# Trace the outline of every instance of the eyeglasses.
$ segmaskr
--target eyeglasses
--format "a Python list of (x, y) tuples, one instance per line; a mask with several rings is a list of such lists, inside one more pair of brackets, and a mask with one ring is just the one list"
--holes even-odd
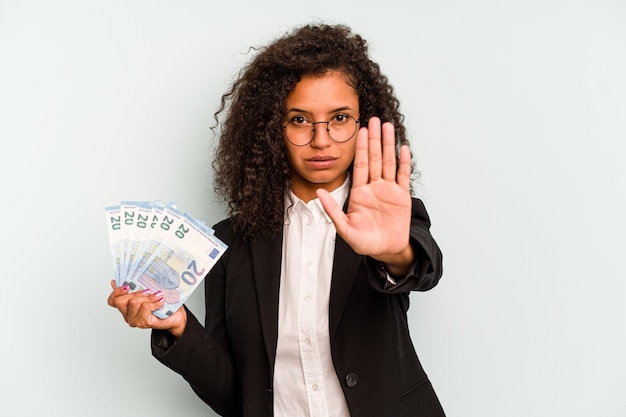
[(326, 124), (326, 130), (330, 138), (335, 142), (341, 143), (349, 141), (355, 134), (359, 124), (359, 120), (349, 115), (341, 113), (336, 115), (328, 121), (313, 122), (302, 116), (295, 116), (284, 125), (285, 135), (288, 141), (295, 146), (305, 146), (312, 142), (315, 135), (315, 125), (320, 124)]

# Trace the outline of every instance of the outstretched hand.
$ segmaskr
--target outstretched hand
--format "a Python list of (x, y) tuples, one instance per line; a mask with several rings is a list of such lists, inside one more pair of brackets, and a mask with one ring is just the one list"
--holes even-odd
[(409, 236), (411, 215), (410, 174), (410, 151), (406, 145), (401, 146), (398, 167), (396, 162), (394, 126), (390, 123), (382, 124), (378, 118), (374, 117), (370, 119), (367, 127), (363, 127), (358, 131), (352, 178), (352, 185), (347, 213), (344, 212), (326, 190), (318, 189), (317, 194), (325, 210), (334, 222), (337, 232), (357, 253), (370, 256), (382, 262), (386, 263), (391, 272), (403, 272), (413, 260), (413, 252), (409, 244)]

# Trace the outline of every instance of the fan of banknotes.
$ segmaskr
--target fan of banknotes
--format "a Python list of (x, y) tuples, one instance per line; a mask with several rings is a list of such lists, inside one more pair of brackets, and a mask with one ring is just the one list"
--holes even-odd
[(158, 201), (123, 201), (118, 205), (105, 207), (109, 241), (113, 260), (114, 275), (117, 286), (128, 285), (131, 292), (149, 290), (154, 293), (161, 291), (164, 298), (164, 306), (152, 313), (161, 318), (165, 318), (174, 313), (187, 299), (199, 285), (227, 248), (225, 244), (214, 236), (212, 228), (176, 208), (175, 204)]

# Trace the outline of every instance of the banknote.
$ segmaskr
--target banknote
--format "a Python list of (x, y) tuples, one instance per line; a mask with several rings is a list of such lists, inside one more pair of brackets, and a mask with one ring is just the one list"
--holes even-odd
[(174, 313), (196, 289), (227, 248), (223, 242), (214, 236), (213, 229), (190, 215), (179, 210), (171, 203), (165, 204), (159, 201), (122, 201), (119, 206), (109, 206), (105, 208), (108, 225), (116, 224), (116, 231), (109, 225), (109, 235), (111, 250), (114, 260), (114, 268), (118, 268), (120, 277), (115, 279), (118, 285), (128, 284), (131, 292), (149, 290), (154, 293), (161, 292), (165, 302), (163, 307), (153, 313), (163, 319)]
[(124, 221), (121, 230), (122, 241), (124, 250), (122, 277), (124, 281), (129, 281), (132, 271), (132, 265), (142, 243), (145, 232), (149, 222), (153, 204), (149, 202), (141, 201), (133, 201), (131, 202), (121, 202), (121, 209), (124, 215)]
[(120, 234), (121, 224), (121, 209), (119, 205), (105, 207), (105, 211), (110, 249), (113, 262), (113, 272), (116, 285), (121, 285), (120, 275), (121, 265), (121, 258), (122, 254), (121, 247), (121, 238)]
[(131, 238), (135, 228), (137, 205), (141, 202), (135, 201), (121, 201), (120, 206), (121, 223), (120, 226), (120, 248), (121, 252), (120, 267), (120, 281), (123, 283), (126, 279), (128, 271), (128, 255), (131, 249)]
[(142, 267), (153, 252), (156, 247), (159, 243), (155, 229), (160, 222), (163, 209), (168, 205), (175, 207), (173, 203), (166, 204), (160, 201), (152, 201), (147, 204), (150, 208), (145, 226), (142, 219), (137, 225), (137, 230), (134, 234), (135, 238), (138, 242), (138, 246), (135, 251), (130, 257), (132, 258), (125, 281), (127, 283), (131, 283), (133, 277), (138, 269)]

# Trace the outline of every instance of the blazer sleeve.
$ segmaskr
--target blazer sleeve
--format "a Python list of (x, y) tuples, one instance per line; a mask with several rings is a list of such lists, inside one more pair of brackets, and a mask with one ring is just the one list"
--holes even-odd
[(427, 291), (436, 286), (440, 279), (443, 271), (441, 250), (430, 233), (431, 222), (422, 200), (412, 198), (412, 211), (410, 231), (410, 242), (415, 254), (415, 259), (408, 274), (400, 279), (395, 279), (395, 283), (390, 282), (382, 264), (371, 257), (367, 258), (370, 268), (370, 283), (376, 290), (386, 293), (393, 294), (414, 291)]
[[(151, 348), (153, 356), (160, 362), (182, 376), (201, 399), (219, 414), (225, 416), (239, 414), (236, 410), (241, 401), (234, 363), (228, 340), (224, 315), (224, 309), (225, 263), (229, 253), (228, 249), (205, 278), (205, 291), (207, 298), (211, 293), (211, 299), (207, 301), (207, 309), (211, 308), (214, 318), (203, 327), (196, 317), (187, 309), (188, 321), (183, 335), (177, 340), (167, 331), (153, 330), (151, 336)], [(222, 236), (217, 236), (227, 243)]]

